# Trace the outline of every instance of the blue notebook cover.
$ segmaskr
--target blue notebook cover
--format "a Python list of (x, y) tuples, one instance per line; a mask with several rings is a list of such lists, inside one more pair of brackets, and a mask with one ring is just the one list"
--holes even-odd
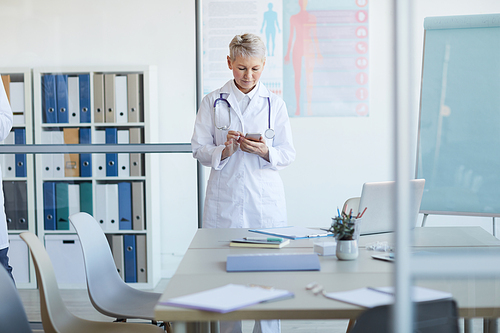
[(118, 192), (119, 214), (119, 230), (132, 230), (132, 210), (131, 187), (131, 182), (119, 182), (118, 185)]
[(57, 99), (56, 97), (57, 103), (57, 123), (69, 123), (68, 106), (68, 75), (56, 75), (56, 93)]
[[(112, 176), (118, 176), (118, 162), (117, 164), (118, 154), (116, 153), (106, 153), (106, 175), (107, 177)], [(106, 128), (105, 131), (105, 140), (106, 144), (117, 144), (117, 128)]]
[(56, 92), (56, 85), (55, 76), (47, 74), (42, 76), (42, 83), (43, 101), (42, 99), (43, 107), (43, 117), (45, 123), (57, 123), (57, 112), (56, 107), (57, 109)]
[(226, 272), (251, 272), (274, 271), (320, 271), (320, 262), (317, 254), (291, 254), (289, 253), (285, 254), (281, 253), (277, 254), (266, 253), (262, 254), (227, 255)]
[[(26, 162), (26, 154), (15, 154), (15, 173), (16, 177), (26, 177), (27, 175)], [(15, 144), (18, 145), (22, 145), (26, 144), (25, 128), (17, 128), (15, 129), (14, 130), (15, 140)]]
[(137, 273), (136, 250), (136, 236), (128, 234), (123, 236), (124, 252), (124, 279), (126, 283), (133, 282), (137, 282)]
[(56, 230), (56, 197), (55, 182), (44, 182), (43, 185), (44, 214), (44, 230)]
[(80, 105), (80, 123), (91, 123), (90, 104), (90, 74), (80, 74), (79, 77), (79, 95), (80, 101), (79, 99)]
[[(92, 155), (89, 153), (84, 153), (80, 154), (80, 176), (83, 177), (91, 177), (92, 175)], [(90, 144), (91, 142), (91, 128), (80, 128), (79, 133), (79, 140), (80, 144)]]

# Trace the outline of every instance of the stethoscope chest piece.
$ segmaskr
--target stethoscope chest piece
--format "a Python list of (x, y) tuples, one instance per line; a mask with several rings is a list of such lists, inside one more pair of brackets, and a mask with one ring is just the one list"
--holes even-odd
[(264, 132), (266, 138), (269, 139), (273, 139), (275, 135), (275, 131), (271, 128), (268, 128), (265, 132), (265, 134)]

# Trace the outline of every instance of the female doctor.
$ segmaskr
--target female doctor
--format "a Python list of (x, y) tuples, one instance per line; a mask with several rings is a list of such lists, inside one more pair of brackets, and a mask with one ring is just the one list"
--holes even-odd
[[(205, 96), (198, 112), (191, 142), (194, 156), (203, 165), (211, 168), (204, 205), (203, 228), (264, 228), (285, 226), (287, 222), (284, 188), (278, 171), (294, 161), (295, 153), (287, 111), (284, 101), (265, 87), (259, 80), (265, 65), (266, 47), (258, 35), (244, 34), (235, 36), (229, 44), (228, 66), (234, 77), (221, 88)], [(278, 320), (256, 321), (254, 332), (280, 332), (280, 324)], [(241, 332), (241, 322), (221, 322), (221, 332), (228, 333)], [(248, 133), (258, 134), (253, 139), (245, 137)]]

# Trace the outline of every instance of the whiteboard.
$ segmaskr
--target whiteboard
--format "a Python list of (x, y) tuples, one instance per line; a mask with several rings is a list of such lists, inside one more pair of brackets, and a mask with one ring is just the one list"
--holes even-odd
[(421, 212), (431, 214), (444, 214), (490, 216), (500, 216), (500, 14), (443, 17), (429, 17), (424, 20), (425, 32), (421, 92), (417, 165), (417, 178), (426, 178), (425, 188), (421, 206)]

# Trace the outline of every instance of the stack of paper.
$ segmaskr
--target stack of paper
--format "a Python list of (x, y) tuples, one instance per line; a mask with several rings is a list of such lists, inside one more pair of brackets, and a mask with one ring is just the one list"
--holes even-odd
[(239, 309), (248, 306), (267, 301), (284, 299), (294, 297), (293, 293), (286, 290), (257, 286), (250, 286), (231, 284), (225, 286), (197, 293), (171, 299), (164, 302), (160, 302), (160, 304), (170, 306), (176, 306), (186, 308), (196, 309), (221, 313), (225, 313)]
[[(328, 298), (360, 306), (369, 308), (381, 305), (385, 305), (394, 303), (394, 287), (389, 287), (371, 288), (362, 288), (348, 291), (325, 293), (324, 295)], [(452, 294), (451, 293), (415, 286), (412, 291), (412, 300), (415, 302), (420, 302), (452, 298)]]

